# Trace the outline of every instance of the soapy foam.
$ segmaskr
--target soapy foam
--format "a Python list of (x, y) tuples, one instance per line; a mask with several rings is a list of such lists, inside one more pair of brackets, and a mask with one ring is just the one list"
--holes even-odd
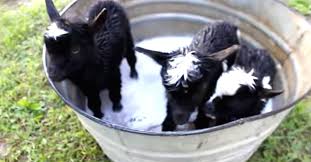
[[(108, 92), (104, 90), (101, 94), (102, 104), (102, 111), (105, 115), (103, 119), (122, 126), (137, 130), (160, 132), (162, 128), (162, 124), (166, 116), (166, 106), (167, 100), (165, 96), (165, 89), (162, 83), (160, 73), (161, 67), (149, 57), (140, 53), (136, 53), (137, 59), (136, 67), (139, 75), (138, 81), (129, 77), (130, 70), (127, 61), (123, 60), (121, 65), (122, 85), (122, 89), (121, 91), (123, 108), (121, 112), (112, 112), (112, 104), (108, 96)], [(169, 52), (177, 49), (181, 47), (189, 45), (191, 41), (191, 37), (159, 37), (152, 39), (146, 40), (138, 43), (137, 46), (153, 50), (160, 50), (164, 52)]]
[[(130, 70), (127, 62), (123, 59), (121, 66), (122, 84), (122, 88), (121, 92), (122, 96), (122, 101), (123, 108), (121, 112), (112, 112), (112, 104), (108, 96), (108, 92), (106, 90), (101, 92), (102, 106), (102, 111), (105, 115), (103, 119), (115, 124), (117, 124), (132, 129), (144, 131), (161, 132), (163, 122), (166, 116), (166, 107), (167, 99), (165, 95), (165, 89), (162, 83), (160, 73), (161, 67), (150, 58), (143, 54), (136, 52), (137, 62), (136, 66), (139, 76), (138, 81), (129, 77)], [(192, 39), (191, 37), (159, 37), (140, 42), (135, 46), (137, 46), (152, 50), (157, 50), (165, 52), (169, 52), (185, 46), (189, 45)], [(262, 113), (266, 113), (272, 111), (272, 102), (270, 99)]]

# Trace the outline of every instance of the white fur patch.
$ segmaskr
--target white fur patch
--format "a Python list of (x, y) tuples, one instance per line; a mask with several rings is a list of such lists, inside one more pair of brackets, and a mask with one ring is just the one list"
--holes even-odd
[(242, 85), (248, 86), (251, 90), (254, 90), (255, 88), (255, 79), (256, 81), (257, 77), (253, 76), (254, 72), (254, 70), (251, 70), (251, 71), (247, 73), (243, 68), (233, 66), (232, 69), (227, 72), (222, 73), (217, 82), (215, 92), (209, 100), (210, 102), (217, 97), (221, 97), (225, 95), (227, 96), (231, 96), (235, 95), (235, 94), (241, 86)]
[(269, 76), (265, 76), (262, 80), (262, 85), (264, 89), (272, 89), (272, 87), (269, 83), (271, 79), (271, 77)]
[(189, 72), (197, 70), (199, 66), (195, 63), (199, 63), (199, 59), (194, 55), (196, 53), (193, 51), (187, 51), (187, 49), (184, 49), (183, 53), (185, 54), (178, 55), (174, 57), (169, 60), (169, 67), (167, 71), (167, 76), (166, 80), (168, 85), (172, 85), (176, 84), (182, 79), (186, 81), (187, 80), (188, 80), (189, 75), (188, 77)]
[(49, 37), (50, 38), (55, 38), (53, 39), (57, 40), (57, 38), (61, 36), (69, 33), (69, 32), (63, 29), (59, 28), (55, 22), (53, 23), (49, 26), (47, 32), (46, 30), (45, 36)]

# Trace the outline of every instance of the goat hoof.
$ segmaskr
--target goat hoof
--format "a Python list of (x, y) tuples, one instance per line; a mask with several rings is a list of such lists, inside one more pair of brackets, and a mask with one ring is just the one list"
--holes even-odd
[(113, 110), (114, 112), (118, 112), (122, 110), (123, 106), (119, 103), (118, 104), (114, 104), (113, 106)]
[(134, 79), (137, 79), (138, 78), (138, 74), (136, 70), (132, 70), (130, 73), (130, 77)]
[(93, 115), (97, 118), (102, 119), (104, 116), (104, 114), (100, 113), (96, 113)]

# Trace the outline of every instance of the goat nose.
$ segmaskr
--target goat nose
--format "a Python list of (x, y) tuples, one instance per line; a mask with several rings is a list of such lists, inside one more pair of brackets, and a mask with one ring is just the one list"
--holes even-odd
[(211, 102), (207, 102), (209, 103), (206, 103), (204, 108), (203, 109), (204, 112), (206, 117), (208, 117), (212, 119), (216, 119), (215, 112), (215, 108), (213, 103)]
[(215, 112), (215, 107), (213, 103), (214, 102), (207, 102), (204, 107), (203, 110), (205, 114), (211, 114)]
[(183, 115), (181, 114), (179, 114), (175, 117), (179, 120), (182, 120), (183, 119)]
[(175, 115), (175, 121), (177, 125), (182, 125), (188, 122), (186, 121), (188, 120), (187, 117), (188, 116), (182, 113), (178, 113), (176, 114)]
[(207, 113), (209, 113), (214, 112), (215, 108), (213, 103), (212, 102), (208, 102), (206, 105), (206, 109), (205, 109)]

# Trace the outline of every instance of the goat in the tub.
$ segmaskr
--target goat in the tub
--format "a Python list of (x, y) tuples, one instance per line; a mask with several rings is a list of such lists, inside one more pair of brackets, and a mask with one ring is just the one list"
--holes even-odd
[(123, 58), (126, 58), (131, 69), (130, 75), (133, 79), (139, 77), (135, 68), (136, 60), (133, 42), (128, 19), (124, 10), (119, 4), (113, 1), (99, 1), (90, 9), (87, 23), (83, 22), (75, 22), (61, 17), (51, 0), (46, 0), (47, 12), (52, 23), (48, 28), (44, 35), (44, 39), (50, 60), (48, 71), (49, 77), (54, 81), (62, 81), (65, 79), (69, 79), (78, 86), (88, 99), (88, 106), (93, 112), (95, 117), (102, 118), (103, 114), (100, 109), (101, 103), (99, 94), (101, 90), (108, 89), (110, 98), (113, 103), (113, 111), (119, 111), (122, 109), (121, 100), (121, 76), (119, 67)]
[(253, 48), (255, 47), (242, 45), (236, 57), (235, 63), (218, 78), (214, 93), (203, 108), (207, 116), (214, 116), (217, 125), (227, 123), (242, 118), (260, 114), (263, 110), (268, 100), (271, 98), (281, 94), (283, 90), (273, 90), (272, 83), (276, 73), (276, 67), (274, 61), (266, 50)]
[(176, 125), (182, 125), (195, 121), (198, 110), (198, 106), (202, 104), (211, 93), (215, 87), (217, 79), (223, 71), (222, 62), (226, 60), (227, 64), (232, 64), (234, 60), (234, 55), (238, 48), (239, 43), (237, 34), (238, 30), (236, 26), (226, 22), (217, 22), (208, 24), (194, 36), (191, 44), (187, 47), (168, 53), (148, 50), (140, 47), (136, 47), (136, 50), (149, 56), (162, 66), (161, 75), (163, 84), (165, 87), (168, 100), (167, 107), (167, 116), (163, 124), (163, 131), (172, 131), (176, 129)]

